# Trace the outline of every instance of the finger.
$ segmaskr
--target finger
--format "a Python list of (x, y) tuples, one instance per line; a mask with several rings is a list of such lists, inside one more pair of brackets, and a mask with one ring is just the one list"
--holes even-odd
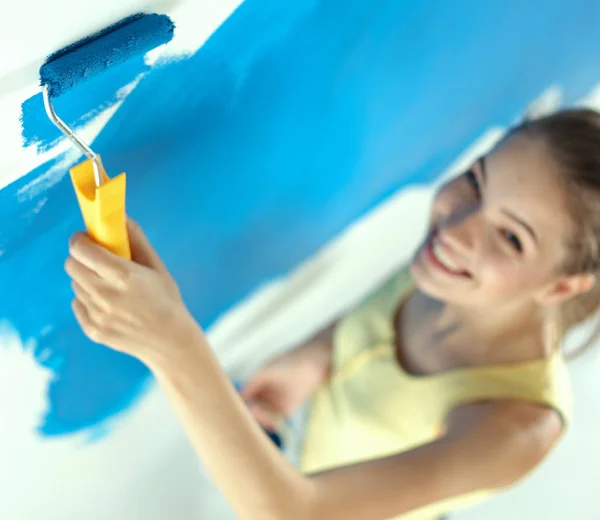
[(79, 262), (70, 256), (65, 262), (64, 268), (70, 278), (80, 286), (86, 290), (86, 292), (93, 295), (97, 293), (99, 287), (106, 285), (106, 283), (99, 277), (97, 273), (89, 269)]
[(112, 310), (112, 305), (111, 301), (102, 290), (98, 290), (94, 289), (91, 291), (78, 283), (77, 281), (73, 280), (71, 284), (72, 289), (77, 299), (81, 302), (88, 308), (92, 309), (99, 315), (101, 314), (106, 317), (110, 316), (115, 317), (115, 313)]
[(242, 387), (240, 391), (240, 395), (245, 399), (250, 399), (257, 396), (264, 388), (264, 379), (260, 374), (256, 375)]
[(101, 278), (112, 285), (122, 288), (129, 276), (132, 269), (135, 264), (124, 259), (114, 254), (93, 241), (85, 233), (77, 233), (71, 238), (69, 246), (70, 255), (81, 264), (97, 274)]
[(248, 408), (259, 424), (266, 429), (274, 432), (279, 430), (284, 420), (284, 416), (273, 408), (264, 402), (258, 401), (249, 402)]
[(129, 238), (132, 254), (132, 259), (137, 263), (155, 270), (166, 273), (168, 272), (164, 264), (147, 237), (137, 222), (129, 218), (128, 217), (127, 224)]
[(77, 288), (80, 294), (76, 295), (76, 299), (84, 305), (90, 318), (95, 325), (102, 328), (114, 327), (115, 324), (120, 321), (115, 313), (111, 312), (110, 305), (106, 302), (100, 302), (96, 296), (88, 294), (83, 288)]
[(72, 303), (72, 309), (76, 319), (86, 336), (95, 343), (107, 343), (107, 337), (106, 333), (95, 321), (90, 312), (90, 308), (78, 299), (74, 299)]
[(74, 293), (77, 300), (78, 300), (85, 305), (92, 304), (94, 300), (94, 298), (91, 293), (87, 291), (84, 287), (77, 282), (78, 281), (73, 280), (71, 284)]

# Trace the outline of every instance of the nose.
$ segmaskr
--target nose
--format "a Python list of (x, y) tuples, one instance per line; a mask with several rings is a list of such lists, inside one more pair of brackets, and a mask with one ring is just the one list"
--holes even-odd
[(440, 224), (438, 233), (440, 240), (457, 254), (466, 260), (472, 257), (477, 248), (483, 225), (483, 220), (479, 205), (471, 205), (468, 207), (463, 207), (454, 211), (445, 219)]

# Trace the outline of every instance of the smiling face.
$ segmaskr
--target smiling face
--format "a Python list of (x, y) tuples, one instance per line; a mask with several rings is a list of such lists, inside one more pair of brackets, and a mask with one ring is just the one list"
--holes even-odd
[(411, 273), (421, 290), (432, 297), (443, 301), (470, 306), (489, 306), (508, 305), (529, 300), (543, 304), (569, 297), (586, 289), (576, 280), (562, 275), (560, 269), (569, 253), (567, 246), (569, 235), (574, 232), (565, 190), (558, 177), (557, 166), (540, 139), (517, 133), (507, 138), (495, 149), (466, 172), (441, 188), (435, 198), (432, 209), (430, 231), (411, 264)]

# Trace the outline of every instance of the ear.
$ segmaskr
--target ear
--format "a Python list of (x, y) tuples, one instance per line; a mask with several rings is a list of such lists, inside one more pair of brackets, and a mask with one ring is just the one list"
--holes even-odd
[(559, 304), (564, 302), (589, 291), (596, 285), (596, 277), (591, 272), (563, 277), (541, 291), (535, 298), (541, 306), (547, 306)]

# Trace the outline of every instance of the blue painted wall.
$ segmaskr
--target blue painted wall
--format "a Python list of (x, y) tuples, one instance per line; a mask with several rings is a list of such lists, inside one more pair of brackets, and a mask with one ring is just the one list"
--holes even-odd
[[(511, 123), (532, 99), (553, 83), (563, 86), (568, 103), (588, 92), (599, 80), (600, 4), (593, 0), (554, 0), (527, 2), (517, 0), (401, 2), (394, 0), (247, 0), (193, 57), (156, 68), (138, 86), (94, 142), (110, 173), (128, 172), (128, 211), (141, 222), (174, 273), (195, 316), (206, 326), (265, 280), (288, 272), (357, 218), (400, 187), (434, 178), (452, 159), (490, 125)], [(62, 270), (69, 235), (83, 225), (68, 176), (45, 192), (28, 199), (18, 196), (18, 189), (47, 172), (53, 163), (43, 165), (0, 192), (0, 288), (0, 315), (10, 321), (25, 339), (36, 338), (39, 363), (55, 368), (56, 378), (48, 388), (50, 407), (39, 428), (48, 436), (101, 427), (103, 421), (134, 403), (150, 380), (147, 370), (137, 362), (86, 341), (70, 313), (71, 291)], [(71, 123), (81, 123), (76, 116), (111, 104), (117, 89), (146, 67), (140, 59), (59, 98), (57, 108)], [(23, 134), (26, 141), (47, 148), (58, 136), (45, 120), (38, 96), (23, 104)]]

